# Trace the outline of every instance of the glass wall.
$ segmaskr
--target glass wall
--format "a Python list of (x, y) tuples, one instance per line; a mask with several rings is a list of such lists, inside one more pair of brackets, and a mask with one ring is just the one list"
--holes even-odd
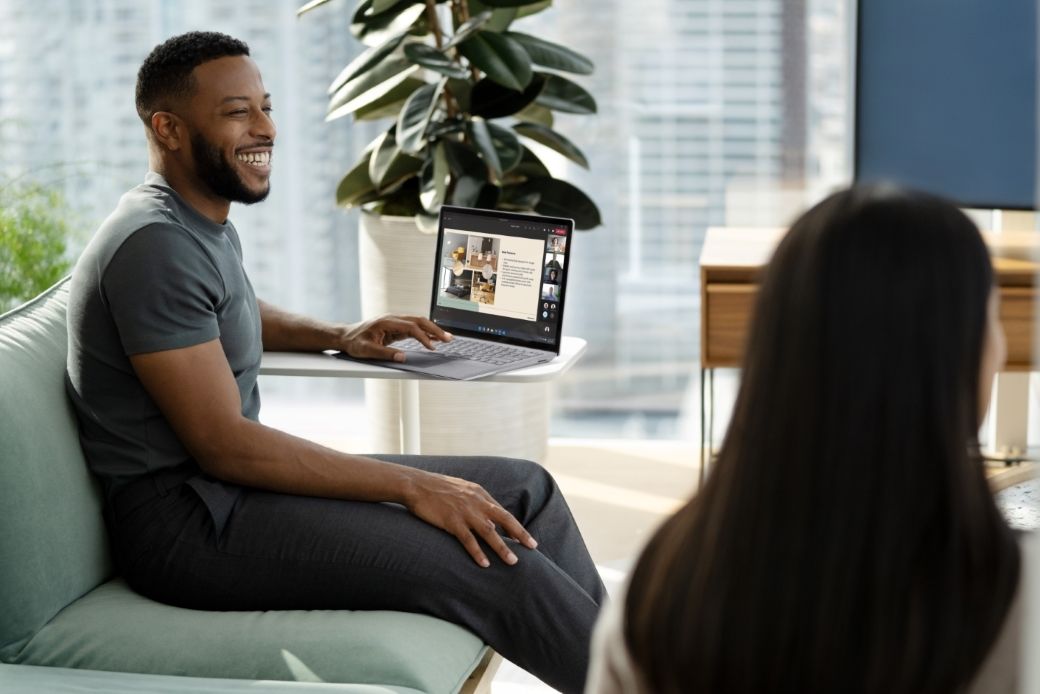
[[(604, 226), (576, 237), (565, 330), (589, 341), (587, 356), (556, 387), (552, 433), (557, 436), (694, 437), (699, 349), (698, 257), (706, 230), (712, 226), (778, 226), (834, 185), (848, 181), (849, 45), (851, 22), (848, 0), (643, 0), (639, 2), (557, 0), (553, 8), (519, 21), (514, 28), (571, 46), (595, 60), (596, 72), (579, 80), (598, 100), (598, 116), (560, 116), (555, 126), (586, 151), (591, 169), (580, 169), (544, 150), (537, 151), (555, 171), (591, 194), (603, 213)], [(335, 320), (358, 320), (357, 217), (334, 207), (334, 186), (375, 131), (344, 119), (324, 123), (327, 84), (360, 48), (346, 31), (354, 2), (335, 0), (314, 14), (296, 18), (297, 0), (3, 0), (0, 4), (0, 177), (28, 176), (60, 187), (75, 210), (81, 243), (147, 168), (143, 133), (132, 104), (136, 68), (156, 42), (190, 29), (222, 30), (249, 43), (273, 97), (278, 133), (271, 197), (261, 205), (231, 211), (245, 245), (246, 264), (259, 295), (284, 307)], [(264, 407), (273, 412), (307, 411), (305, 406), (361, 408), (362, 389), (356, 384), (267, 379)]]

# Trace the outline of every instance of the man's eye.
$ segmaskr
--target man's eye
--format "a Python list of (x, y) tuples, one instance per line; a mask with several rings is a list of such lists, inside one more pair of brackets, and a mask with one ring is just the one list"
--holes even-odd
[(273, 112), (273, 108), (269, 106), (263, 107), (263, 112), (269, 114)]
[(243, 109), (239, 109), (229, 112), (228, 115), (233, 115), (231, 116), (237, 115), (241, 115), (246, 114), (249, 112), (247, 110)]

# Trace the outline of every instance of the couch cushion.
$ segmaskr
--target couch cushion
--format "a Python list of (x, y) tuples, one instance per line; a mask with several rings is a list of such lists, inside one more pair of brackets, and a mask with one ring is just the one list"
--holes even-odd
[(162, 605), (139, 596), (118, 579), (102, 585), (68, 607), (27, 644), (18, 657), (18, 663), (102, 670), (258, 680), (291, 680), (364, 683), (439, 693), (456, 692), (485, 652), (480, 640), (460, 627), (428, 616), (386, 611), (335, 611), (205, 612)]
[(29, 303), (0, 317), (0, 481), (0, 661), (10, 661), (27, 639), (69, 603), (102, 583), (112, 573), (103, 524), (99, 489), (88, 472), (79, 443), (77, 425), (64, 388), (67, 341), (65, 312), (68, 290), (67, 279)]
[(6, 694), (38, 694), (43, 691), (49, 694), (139, 694), (144, 691), (153, 694), (261, 694), (275, 692), (282, 694), (423, 694), (413, 689), (374, 685), (271, 681), (254, 681), (108, 672), (62, 668), (0, 664), (0, 690)]

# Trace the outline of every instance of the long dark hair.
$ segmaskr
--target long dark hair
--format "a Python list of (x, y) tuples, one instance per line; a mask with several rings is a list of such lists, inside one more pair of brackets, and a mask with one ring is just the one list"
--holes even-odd
[(801, 217), (779, 245), (762, 281), (734, 413), (716, 463), (701, 492), (657, 531), (634, 569), (625, 609), (625, 640), (636, 664), (654, 692), (764, 693), (769, 692), (949, 693), (969, 683), (998, 634), (1018, 583), (1019, 557), (1016, 541), (993, 502), (978, 455), (979, 373), (992, 275), (989, 254), (974, 224), (954, 206), (930, 196), (874, 186), (835, 193)]

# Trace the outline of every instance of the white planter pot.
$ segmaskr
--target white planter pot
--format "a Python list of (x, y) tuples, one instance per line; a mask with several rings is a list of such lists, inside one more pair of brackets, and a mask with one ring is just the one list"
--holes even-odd
[[(510, 456), (545, 462), (549, 413), (549, 388), (547, 383), (519, 384), (429, 381), (420, 383), (420, 447), (423, 454)], [(359, 254), (362, 316), (367, 319), (388, 313), (428, 316), (429, 312), (437, 235), (420, 232), (412, 218), (380, 216), (362, 212), (359, 237)], [(372, 443), (376, 452), (397, 453), (402, 451), (399, 424), (400, 400), (397, 381), (367, 380), (365, 385)]]

